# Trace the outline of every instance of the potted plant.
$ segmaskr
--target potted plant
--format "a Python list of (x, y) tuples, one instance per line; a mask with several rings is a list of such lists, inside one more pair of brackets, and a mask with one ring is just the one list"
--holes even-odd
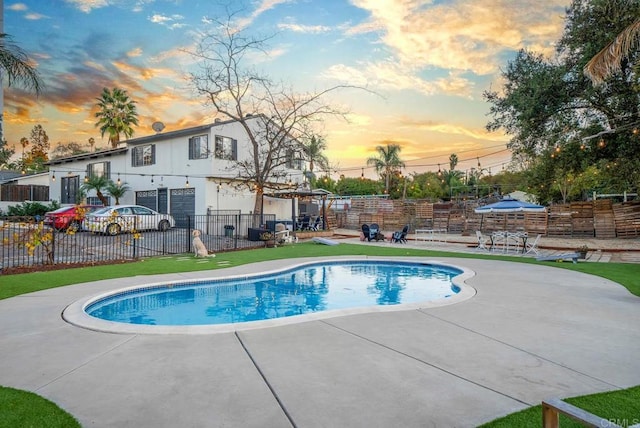
[(579, 255), (579, 258), (582, 259), (586, 259), (586, 255), (589, 250), (589, 247), (586, 245), (582, 245), (576, 249), (576, 251)]
[(273, 238), (273, 234), (269, 231), (267, 231), (260, 234), (260, 240), (265, 242), (265, 246), (268, 247), (273, 247), (275, 246), (275, 242)]

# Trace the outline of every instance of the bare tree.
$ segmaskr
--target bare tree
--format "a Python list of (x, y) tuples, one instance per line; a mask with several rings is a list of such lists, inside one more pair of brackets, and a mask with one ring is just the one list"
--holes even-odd
[(297, 93), (283, 84), (279, 84), (245, 65), (247, 55), (264, 51), (269, 38), (256, 38), (246, 34), (246, 30), (235, 25), (234, 13), (229, 13), (226, 20), (210, 19), (213, 30), (201, 34), (194, 52), (190, 52), (198, 62), (199, 70), (190, 74), (190, 83), (197, 93), (205, 98), (207, 106), (212, 107), (216, 113), (239, 123), (245, 129), (250, 145), (250, 156), (235, 162), (232, 168), (239, 183), (255, 191), (255, 213), (262, 213), (261, 201), (264, 190), (281, 188), (287, 180), (286, 167), (291, 164), (292, 158), (302, 159), (303, 147), (301, 141), (310, 138), (314, 124), (327, 115), (345, 116), (346, 112), (333, 107), (324, 101), (328, 94), (339, 89), (351, 87), (346, 85), (334, 86), (314, 93)]

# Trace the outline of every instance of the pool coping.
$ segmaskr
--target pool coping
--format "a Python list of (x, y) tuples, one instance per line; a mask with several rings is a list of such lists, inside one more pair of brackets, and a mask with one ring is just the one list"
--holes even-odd
[[(462, 273), (452, 278), (451, 283), (461, 290), (449, 298), (393, 305), (337, 309), (273, 319), (240, 323), (176, 326), (129, 324), (104, 320), (88, 315), (84, 309), (99, 300), (115, 294), (128, 292), (142, 288), (151, 288), (163, 285), (190, 283), (195, 281), (244, 279), (281, 273), (288, 270), (301, 268), (310, 265), (319, 264), (318, 260), (289, 259), (290, 264), (256, 274), (239, 274), (220, 277), (203, 278), (199, 275), (179, 280), (148, 283), (142, 283), (122, 288), (118, 288), (79, 299), (67, 306), (62, 313), (62, 318), (68, 323), (78, 327), (94, 331), (119, 334), (135, 334), (168, 335), (172, 334), (189, 335), (215, 334), (260, 329), (294, 324), (343, 316), (371, 313), (406, 311), (453, 305), (472, 298), (477, 292), (465, 282), (475, 276), (475, 272), (469, 268), (440, 261), (416, 257), (402, 258), (402, 262), (427, 265), (431, 264), (461, 270)], [(366, 256), (368, 257), (344, 257), (326, 258), (321, 262), (394, 261), (399, 261), (399, 257)]]

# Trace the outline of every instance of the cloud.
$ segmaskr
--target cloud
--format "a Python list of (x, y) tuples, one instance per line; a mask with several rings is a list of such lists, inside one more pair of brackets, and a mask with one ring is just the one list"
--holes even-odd
[(184, 16), (178, 14), (174, 14), (170, 16), (159, 14), (155, 14), (148, 18), (150, 22), (161, 25), (173, 30), (173, 29), (185, 27), (187, 25), (182, 22), (185, 19)]
[(97, 9), (109, 6), (109, 0), (64, 0), (68, 3), (85, 13), (90, 13), (93, 9)]
[(352, 67), (341, 64), (334, 65), (322, 73), (322, 78), (333, 79), (352, 85), (371, 88), (375, 90), (399, 91), (404, 90), (414, 90), (428, 96), (440, 93), (470, 98), (473, 86), (472, 82), (454, 73), (450, 74), (449, 78), (440, 78), (433, 81), (428, 81), (418, 76), (414, 70), (408, 70), (391, 59), (386, 61), (374, 63), (374, 62), (363, 63), (356, 67)]
[(319, 25), (306, 25), (298, 24), (292, 22), (288, 23), (282, 23), (278, 24), (278, 28), (282, 30), (287, 30), (298, 33), (302, 33), (309, 34), (307, 33), (316, 34), (325, 33), (330, 31), (331, 29), (330, 27)]
[(237, 20), (236, 25), (240, 28), (246, 28), (252, 24), (254, 20), (264, 13), (274, 8), (279, 5), (293, 2), (295, 0), (261, 0), (258, 4), (252, 13), (247, 17)]
[(7, 7), (8, 10), (17, 11), (24, 11), (28, 10), (28, 7), (23, 3), (16, 3)]
[(497, 72), (500, 55), (506, 51), (513, 51), (530, 46), (543, 47), (544, 52), (550, 53), (553, 49), (552, 41), (557, 40), (563, 29), (563, 9), (568, 5), (568, 0), (541, 0), (536, 3), (536, 14), (524, 13), (531, 5), (527, 0), (456, 0), (452, 2), (432, 4), (416, 0), (351, 0), (352, 4), (370, 13), (369, 20), (349, 30), (348, 35), (371, 31), (381, 32), (380, 41), (397, 56), (403, 66), (420, 67), (434, 67), (472, 72), (479, 75)]
[(48, 18), (46, 17), (48, 16), (37, 13), (29, 13), (25, 15), (25, 18), (29, 20), (38, 20)]
[(126, 53), (127, 57), (137, 57), (141, 56), (143, 52), (142, 49), (143, 48), (138, 47), (131, 50)]

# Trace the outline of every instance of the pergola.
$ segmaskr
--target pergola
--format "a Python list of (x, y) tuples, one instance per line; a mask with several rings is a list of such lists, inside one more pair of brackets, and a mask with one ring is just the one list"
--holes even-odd
[(297, 224), (296, 205), (295, 201), (299, 199), (318, 199), (322, 200), (322, 226), (323, 230), (326, 230), (327, 221), (326, 214), (326, 204), (327, 196), (331, 195), (332, 193), (324, 189), (312, 189), (314, 190), (300, 189), (279, 191), (270, 193), (265, 193), (261, 196), (263, 197), (262, 204), (264, 207), (264, 196), (282, 199), (292, 199), (291, 211), (293, 226), (295, 233), (295, 225)]

